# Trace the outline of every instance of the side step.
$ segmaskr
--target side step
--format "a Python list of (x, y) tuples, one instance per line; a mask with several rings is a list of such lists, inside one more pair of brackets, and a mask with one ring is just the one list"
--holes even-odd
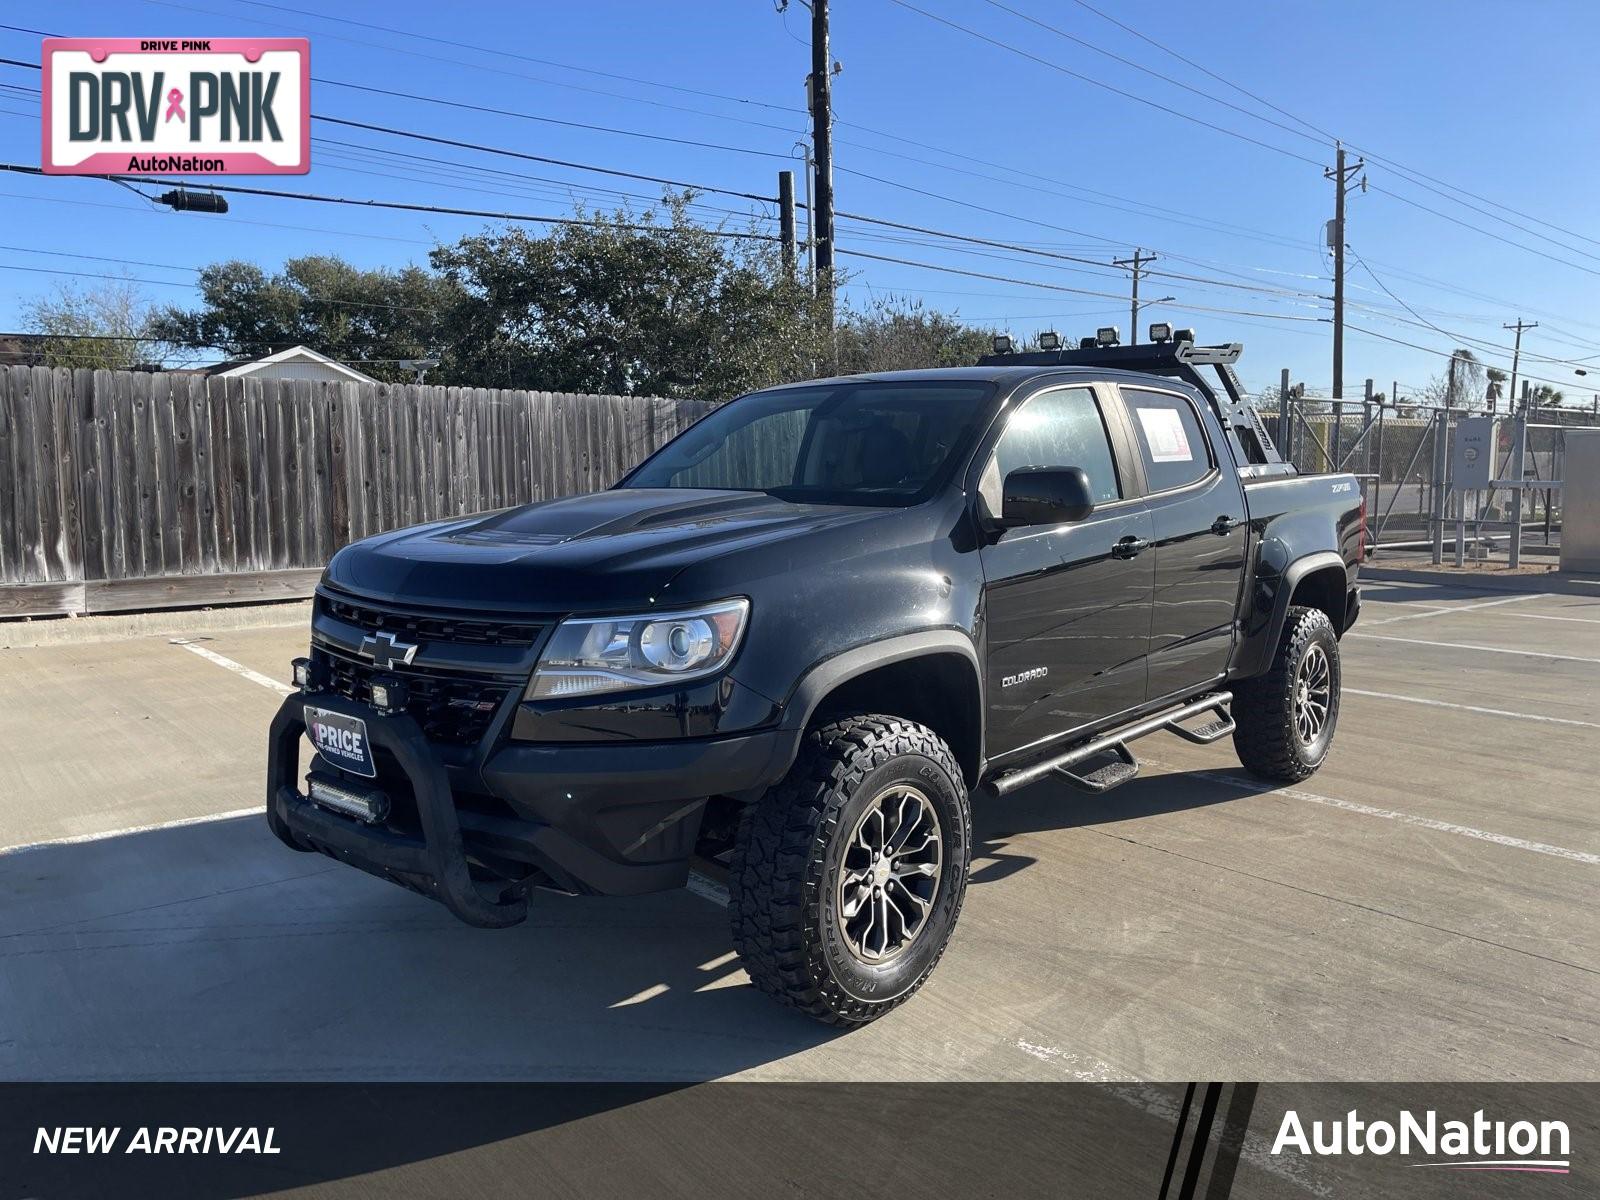
[(1166, 730), (1179, 736), (1192, 743), (1204, 745), (1213, 743), (1232, 734), (1236, 728), (1228, 701), (1219, 701), (1210, 710), (1215, 716), (1214, 720), (1193, 728), (1186, 727), (1180, 724), (1177, 718), (1170, 719), (1165, 726)]
[[(1058, 774), (1069, 783), (1093, 792), (1104, 792), (1135, 777), (1138, 772), (1138, 762), (1126, 744), (1155, 732), (1174, 732), (1192, 742), (1206, 745), (1232, 733), (1234, 726), (1229, 710), (1233, 697), (1229, 691), (1209, 694), (1091, 739), (1057, 755), (999, 776), (991, 785), (996, 794), (1004, 795), (1053, 773)], [(1113, 753), (1119, 760), (1084, 775), (1077, 775), (1066, 769), (1104, 753)], [(1182, 726), (1180, 722), (1208, 713), (1215, 717), (1212, 721), (1193, 729)]]
[(1140, 765), (1137, 759), (1125, 745), (1119, 743), (1109, 751), (1116, 755), (1116, 760), (1085, 774), (1079, 775), (1065, 767), (1057, 767), (1054, 773), (1073, 786), (1092, 793), (1104, 793), (1133, 779), (1139, 774)]

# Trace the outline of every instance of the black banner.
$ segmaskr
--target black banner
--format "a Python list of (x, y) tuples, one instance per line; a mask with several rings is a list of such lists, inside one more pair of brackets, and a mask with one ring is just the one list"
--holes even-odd
[(314, 1196), (740, 1197), (760, 1195), (1090, 1197), (1184, 1200), (1271, 1197), (1564, 1197), (1594, 1194), (1600, 1085), (1423, 1084), (699, 1084), (691, 1086), (580, 1083), (478, 1085), (0, 1084), (0, 1199), (92, 1196), (241, 1197), (301, 1189)]

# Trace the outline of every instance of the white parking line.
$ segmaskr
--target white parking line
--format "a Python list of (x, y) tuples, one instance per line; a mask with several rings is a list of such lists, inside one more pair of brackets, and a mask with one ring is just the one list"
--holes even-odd
[(1426, 698), (1352, 688), (1347, 686), (1342, 689), (1344, 694), (1411, 703), (1434, 707), (1473, 712), (1485, 715), (1547, 723), (1600, 729), (1600, 723), (1574, 719), (1554, 717), (1437, 700)]
[[(283, 695), (292, 693), (294, 688), (264, 675), (194, 642), (176, 639), (170, 643), (197, 654), (219, 666), (252, 682)], [(687, 884), (688, 890), (699, 897), (725, 908), (729, 903), (729, 894), (722, 884), (691, 870)], [(251, 809), (210, 817), (190, 818), (169, 823), (91, 836), (95, 838), (119, 836), (123, 833), (142, 832), (211, 820), (220, 820), (261, 810)], [(52, 842), (39, 844), (59, 844)]]
[(1517, 612), (1502, 614), (1523, 619), (1533, 619), (1551, 621), (1577, 623), (1600, 624), (1600, 618), (1587, 618), (1548, 614), (1537, 614)]
[(1200, 770), (1190, 774), (1249, 793), (1278, 795), (1352, 812), (1391, 820), (1421, 828), (1450, 833), (1503, 846), (1521, 849), (1591, 865), (1600, 865), (1600, 855), (1518, 838), (1439, 820), (1322, 795), (1296, 788), (1287, 788), (1242, 779), (1220, 772)]
[(1553, 660), (1586, 663), (1600, 663), (1600, 658), (1557, 654), (1546, 652), (1469, 644), (1463, 644), (1356, 632), (1346, 633), (1345, 638), (1351, 638), (1401, 643), (1535, 657)]
[(1534, 599), (1544, 598), (1549, 594), (1520, 594), (1502, 598), (1459, 606), (1433, 609), (1425, 612), (1415, 612), (1368, 622), (1369, 626), (1385, 625), (1405, 621), (1479, 610)]
[(48, 847), (89, 843), (145, 833), (229, 820), (242, 817), (261, 816), (264, 812), (264, 805), (219, 813), (183, 818), (102, 832), (66, 836), (10, 846), (0, 847), (0, 857)]
[(281, 695), (287, 695), (295, 690), (292, 686), (282, 683), (223, 656), (195, 642), (182, 639), (174, 639), (170, 644), (179, 646), (257, 684), (277, 692)]

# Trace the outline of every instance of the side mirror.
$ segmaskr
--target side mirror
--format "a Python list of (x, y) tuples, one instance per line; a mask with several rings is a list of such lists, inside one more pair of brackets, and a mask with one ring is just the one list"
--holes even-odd
[(1004, 480), (1001, 525), (1006, 528), (1064, 524), (1079, 521), (1090, 515), (1094, 508), (1094, 500), (1087, 474), (1078, 467), (1025, 467), (1010, 472)]

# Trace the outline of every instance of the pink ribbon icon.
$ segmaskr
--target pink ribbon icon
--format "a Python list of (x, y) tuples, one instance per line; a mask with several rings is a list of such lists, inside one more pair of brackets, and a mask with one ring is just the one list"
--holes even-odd
[(175, 117), (181, 121), (187, 120), (182, 106), (183, 94), (180, 89), (174, 88), (168, 94), (169, 105), (163, 122), (168, 122)]

